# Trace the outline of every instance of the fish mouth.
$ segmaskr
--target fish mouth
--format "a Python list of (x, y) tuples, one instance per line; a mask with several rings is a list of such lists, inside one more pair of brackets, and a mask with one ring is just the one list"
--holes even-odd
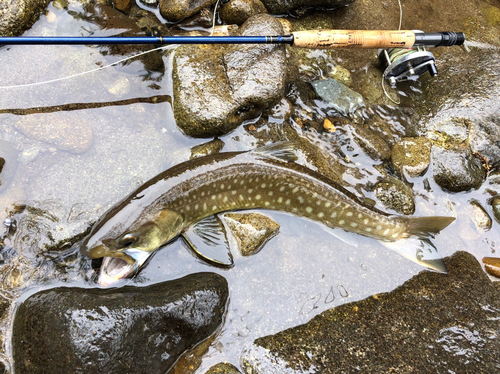
[(144, 264), (153, 253), (154, 252), (147, 252), (137, 249), (132, 248), (122, 252), (120, 257), (108, 257), (110, 256), (103, 257), (103, 261), (101, 265), (97, 282), (101, 286), (108, 287), (113, 285), (122, 279), (129, 278), (137, 274)]

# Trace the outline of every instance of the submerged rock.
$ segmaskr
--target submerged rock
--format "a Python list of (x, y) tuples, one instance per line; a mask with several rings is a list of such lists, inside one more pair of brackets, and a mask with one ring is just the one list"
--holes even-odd
[(270, 13), (277, 14), (282, 14), (301, 7), (322, 6), (332, 7), (333, 8), (343, 6), (350, 4), (354, 2), (354, 0), (261, 0)]
[(191, 148), (191, 154), (190, 159), (192, 159), (209, 155), (213, 155), (219, 153), (223, 148), (225, 144), (221, 139), (215, 139), (209, 142), (197, 145)]
[(491, 203), (492, 209), (495, 219), (499, 224), (500, 222), (500, 196), (496, 196), (491, 199)]
[(32, 114), (24, 116), (15, 124), (16, 128), (26, 136), (33, 139), (51, 144), (60, 150), (78, 154), (84, 152), (90, 148), (93, 142), (93, 131), (90, 125), (80, 113), (74, 112), (60, 112), (49, 114)]
[(475, 258), (466, 252), (458, 252), (445, 259), (449, 272), (445, 274), (423, 271), (390, 293), (377, 295), (357, 302), (342, 305), (322, 313), (306, 324), (292, 328), (274, 335), (256, 339), (253, 347), (242, 358), (246, 372), (257, 373), (284, 372), (284, 366), (299, 372), (344, 373), (356, 369), (362, 373), (453, 372), (498, 372), (500, 368), (500, 345), (497, 338), (500, 313), (500, 284), (491, 282)]
[(260, 0), (232, 0), (225, 4), (224, 4), (221, 10), (221, 17), (224, 22), (228, 24), (236, 24), (240, 25), (244, 23), (247, 19), (254, 15), (264, 13), (268, 13), (265, 7)]
[(433, 166), (434, 179), (439, 186), (448, 191), (457, 192), (466, 191), (480, 187), (485, 177), (485, 171), (479, 159), (473, 155), (468, 148), (459, 148), (449, 149), (433, 146), (431, 151), (431, 155)]
[(500, 258), (496, 257), (484, 257), (482, 260), (484, 267), (488, 274), (495, 277), (500, 278)]
[(428, 168), (430, 164), (431, 154), (431, 142), (429, 139), (421, 137), (422, 138), (405, 138), (395, 144), (392, 149), (392, 161), (395, 168), (403, 175), (407, 174), (410, 177), (416, 177), (423, 174)]
[(241, 374), (241, 372), (234, 366), (228, 363), (220, 363), (211, 367), (205, 374)]
[(401, 214), (412, 215), (415, 211), (415, 206), (414, 195), (412, 189), (398, 179), (393, 177), (390, 177), (378, 182), (373, 189), (377, 198), (388, 208), (393, 210)]
[(17, 159), (17, 153), (13, 146), (8, 142), (0, 139), (0, 193), (6, 189), (11, 182), (15, 174), (17, 167), (18, 162)]
[(0, 35), (5, 36), (16, 36), (20, 35), (34, 24), (42, 12), (50, 2), (50, 0), (0, 0)]
[[(227, 46), (186, 45), (178, 48), (175, 53), (173, 73), (174, 111), (176, 123), (185, 134), (194, 137), (211, 137), (225, 134), (237, 128), (244, 120), (253, 118), (278, 103), (285, 94), (286, 58), (284, 45), (237, 45)], [(273, 17), (266, 14), (259, 14), (251, 18), (240, 27), (238, 35), (279, 35), (283, 32), (281, 23)]]
[(280, 226), (276, 222), (262, 214), (254, 213), (228, 213), (224, 215), (224, 221), (231, 231), (238, 243), (239, 250), (243, 256), (249, 256), (255, 254), (260, 251), (265, 244), (272, 238), (278, 234)]
[(86, 372), (127, 373), (166, 373), (183, 352), (193, 347), (210, 336), (221, 325), (228, 295), (227, 281), (222, 277), (212, 273), (198, 273), (176, 280), (144, 287), (127, 287), (109, 289), (54, 288), (33, 295), (20, 305), (15, 316), (13, 332), (13, 353), (16, 373), (82, 373)]
[(174, 21), (174, 22), (182, 20), (191, 16), (203, 9), (208, 7), (214, 4), (217, 0), (159, 0), (159, 7), (160, 13), (163, 17), (169, 21)]
[(487, 159), (489, 164), (500, 164), (500, 116), (491, 116), (484, 119), (473, 122), (470, 127), (470, 145), (473, 152), (477, 152)]
[(363, 98), (360, 94), (352, 90), (343, 84), (334, 79), (324, 79), (312, 82), (312, 85), (317, 94), (325, 101), (329, 103), (336, 111), (345, 116), (352, 114), (358, 109), (365, 106)]

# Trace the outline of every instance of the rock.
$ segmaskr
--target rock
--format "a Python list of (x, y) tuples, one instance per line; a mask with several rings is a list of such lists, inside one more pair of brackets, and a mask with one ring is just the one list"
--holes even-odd
[(343, 129), (348, 131), (352, 138), (364, 151), (368, 156), (374, 160), (378, 161), (379, 160), (383, 161), (391, 159), (391, 150), (389, 146), (386, 141), (382, 138), (375, 132), (368, 127), (367, 127), (353, 123), (348, 125), (343, 125)]
[(495, 277), (500, 278), (500, 258), (492, 257), (484, 257), (482, 260), (483, 263), (486, 271), (487, 271), (487, 273)]
[(229, 363), (220, 363), (211, 367), (205, 374), (241, 374), (241, 373), (236, 367)]
[(414, 195), (412, 189), (398, 179), (393, 177), (389, 177), (376, 184), (373, 189), (378, 200), (380, 200), (384, 206), (401, 214), (412, 215), (415, 211), (415, 206)]
[(160, 14), (169, 21), (177, 22), (193, 15), (203, 9), (215, 4), (216, 0), (159, 0), (159, 6)]
[[(196, 137), (213, 137), (225, 134), (235, 129), (246, 119), (254, 118), (279, 102), (284, 95), (286, 72), (286, 57), (284, 45), (235, 45), (225, 47), (219, 46), (187, 45), (179, 47), (175, 54), (173, 71), (174, 113), (177, 124), (186, 135)], [(251, 18), (241, 26), (238, 32), (241, 35), (277, 35), (282, 33), (281, 23), (271, 16), (261, 13)]]
[(334, 79), (323, 79), (312, 82), (315, 91), (322, 99), (330, 104), (336, 111), (345, 116), (352, 114), (358, 109), (365, 106), (364, 101), (361, 95)]
[(333, 8), (342, 6), (350, 4), (354, 2), (354, 0), (261, 0), (269, 12), (273, 14), (282, 14), (301, 7), (324, 6)]
[(431, 157), (433, 164), (434, 179), (439, 186), (448, 191), (455, 192), (467, 191), (471, 189), (480, 187), (485, 177), (485, 171), (479, 159), (474, 156), (468, 148), (463, 148), (445, 149), (434, 145), (431, 150)]
[(436, 131), (432, 134), (428, 135), (434, 142), (435, 144), (439, 144), (443, 146), (448, 145), (458, 145), (463, 143), (468, 140), (468, 128), (471, 122), (466, 119), (462, 118), (450, 118), (438, 126)]
[(307, 323), (270, 336), (263, 337), (256, 340), (253, 347), (242, 357), (245, 372), (258, 373), (283, 372), (285, 366), (301, 372), (341, 373), (355, 370), (363, 373), (454, 372), (498, 372), (500, 348), (497, 340), (498, 322), (500, 315), (500, 284), (491, 282), (475, 258), (466, 252), (458, 252), (445, 259), (449, 272), (445, 274), (423, 271), (390, 293), (380, 294), (357, 302), (341, 305), (320, 314)]
[(85, 117), (76, 112), (60, 112), (49, 114), (31, 114), (23, 117), (15, 124), (16, 129), (22, 132), (25, 136), (54, 145), (57, 149), (77, 154), (82, 153), (89, 149), (93, 142), (93, 134), (91, 125), (85, 121)]
[(469, 217), (473, 222), (476, 228), (481, 231), (485, 232), (491, 229), (492, 225), (492, 220), (488, 213), (482, 205), (476, 200), (470, 200), (470, 214), (468, 214)]
[(269, 240), (278, 234), (280, 226), (276, 222), (262, 214), (254, 213), (226, 213), (224, 216), (224, 221), (228, 227), (238, 243), (239, 250), (243, 256), (249, 256), (258, 253)]
[(5, 36), (16, 36), (20, 35), (34, 24), (42, 12), (50, 2), (50, 0), (0, 0), (0, 35)]
[(33, 295), (20, 305), (15, 315), (13, 333), (13, 353), (16, 372), (29, 373), (66, 373), (89, 372), (126, 373), (166, 373), (183, 352), (192, 348), (215, 332), (222, 322), (228, 295), (227, 281), (222, 277), (212, 273), (197, 273), (180, 279), (144, 287), (125, 287), (114, 289), (54, 288)]
[(128, 13), (130, 10), (132, 6), (132, 4), (136, 1), (132, 2), (132, 0), (112, 0), (112, 3), (116, 9), (125, 13)]
[(351, 75), (350, 71), (340, 65), (335, 65), (329, 72), (329, 76), (339, 82), (347, 86), (348, 86), (352, 83)]
[(17, 152), (12, 145), (8, 142), (0, 139), (0, 193), (5, 190), (9, 185), (14, 177), (17, 168), (18, 162), (18, 157)]
[(484, 119), (475, 121), (470, 125), (470, 144), (472, 151), (478, 153), (487, 159), (490, 165), (500, 163), (500, 116), (490, 116)]
[(223, 5), (222, 9), (220, 14), (223, 21), (227, 24), (236, 24), (240, 25), (244, 23), (247, 19), (254, 15), (264, 13), (268, 13), (265, 7), (260, 0), (232, 0), (227, 3)]
[(430, 165), (431, 153), (431, 147), (432, 143), (429, 139), (422, 137), (416, 138), (403, 138), (393, 146), (391, 156), (394, 167), (403, 175), (407, 175), (410, 177), (416, 177), (424, 174)]
[(215, 139), (209, 142), (197, 145), (191, 148), (191, 154), (190, 159), (192, 159), (209, 155), (211, 155), (219, 153), (223, 148), (225, 144), (222, 140), (219, 139)]
[(491, 200), (492, 209), (495, 219), (499, 224), (500, 222), (500, 196), (496, 196), (491, 199)]

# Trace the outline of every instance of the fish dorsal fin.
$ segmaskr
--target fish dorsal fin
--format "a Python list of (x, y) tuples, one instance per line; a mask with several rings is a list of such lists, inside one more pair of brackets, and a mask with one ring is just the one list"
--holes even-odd
[(299, 158), (297, 154), (298, 151), (295, 143), (291, 141), (285, 141), (271, 144), (256, 149), (251, 152), (253, 153), (289, 162), (296, 162)]
[(234, 263), (226, 233), (223, 223), (216, 215), (213, 215), (197, 222), (191, 226), (188, 230), (181, 234), (182, 236), (187, 243), (196, 254), (197, 256), (210, 263), (218, 266), (231, 267)]

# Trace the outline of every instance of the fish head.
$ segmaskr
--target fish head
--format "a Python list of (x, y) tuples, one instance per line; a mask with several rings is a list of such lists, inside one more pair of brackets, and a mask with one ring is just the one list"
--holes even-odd
[(107, 225), (100, 223), (96, 227), (84, 241), (82, 245), (82, 252), (91, 259), (104, 258), (99, 272), (98, 283), (102, 286), (108, 286), (117, 282), (121, 279), (131, 277), (137, 273), (158, 248), (177, 237), (184, 227), (185, 220), (183, 215), (174, 211), (166, 209), (151, 215), (145, 215), (134, 221), (130, 226), (126, 227), (122, 223), (117, 223), (108, 230), (103, 230)]

